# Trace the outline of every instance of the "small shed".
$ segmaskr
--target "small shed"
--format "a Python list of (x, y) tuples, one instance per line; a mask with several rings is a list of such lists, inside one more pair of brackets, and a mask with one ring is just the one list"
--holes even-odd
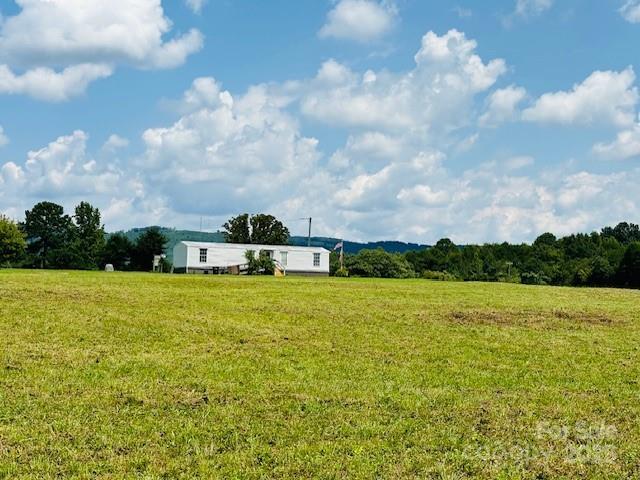
[(329, 276), (329, 250), (319, 247), (305, 247), (286, 245), (263, 245), (182, 241), (175, 246), (173, 252), (173, 259), (174, 273), (203, 274), (240, 274), (246, 270), (247, 261), (245, 255), (247, 251), (253, 251), (255, 256), (261, 253), (269, 255), (275, 262), (277, 269), (288, 275), (306, 275)]

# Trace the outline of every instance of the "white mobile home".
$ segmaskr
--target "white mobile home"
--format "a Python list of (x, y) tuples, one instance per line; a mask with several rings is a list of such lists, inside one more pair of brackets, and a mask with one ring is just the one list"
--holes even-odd
[(329, 251), (323, 248), (315, 247), (304, 247), (285, 245), (264, 245), (198, 242), (182, 241), (175, 246), (173, 252), (173, 264), (175, 273), (201, 273), (206, 274), (229, 273), (240, 273), (247, 262), (245, 255), (246, 251), (253, 251), (256, 256), (261, 252), (268, 254), (286, 274), (329, 276)]

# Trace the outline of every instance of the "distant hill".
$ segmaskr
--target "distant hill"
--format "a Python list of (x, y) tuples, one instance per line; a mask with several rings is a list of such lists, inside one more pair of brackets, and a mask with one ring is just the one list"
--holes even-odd
[[(172, 261), (173, 251), (174, 246), (181, 241), (219, 242), (224, 242), (224, 236), (222, 232), (204, 232), (185, 230), (179, 230), (163, 227), (158, 227), (163, 235), (168, 239), (166, 254), (169, 261)], [(153, 227), (144, 227), (140, 228), (134, 228), (128, 231), (122, 232), (129, 240), (134, 241), (148, 229)]]
[[(224, 242), (224, 234), (221, 232), (204, 232), (185, 230), (179, 230), (163, 227), (158, 227), (163, 235), (168, 239), (167, 250), (167, 257), (172, 262), (173, 247), (181, 241)], [(372, 249), (381, 248), (390, 253), (403, 253), (414, 250), (421, 250), (429, 247), (425, 245), (395, 241), (381, 241), (364, 243), (345, 241), (345, 253), (355, 254), (364, 249)], [(331, 251), (340, 240), (335, 238), (325, 237), (311, 237), (311, 246), (323, 247)], [(134, 241), (150, 227), (145, 227), (141, 228), (136, 228), (122, 232), (129, 240)], [(289, 244), (299, 246), (306, 246), (308, 241), (307, 237), (299, 236), (291, 236)]]
[[(374, 249), (381, 248), (390, 253), (404, 253), (408, 251), (418, 250), (422, 250), (430, 246), (412, 243), (408, 243), (396, 241), (382, 241), (362, 243), (357, 242), (345, 241), (345, 253), (350, 253), (354, 254), (364, 249)], [(311, 237), (311, 246), (323, 247), (332, 251), (335, 246), (341, 239), (326, 237)], [(290, 244), (300, 246), (306, 246), (308, 243), (308, 237), (294, 236), (290, 238)]]

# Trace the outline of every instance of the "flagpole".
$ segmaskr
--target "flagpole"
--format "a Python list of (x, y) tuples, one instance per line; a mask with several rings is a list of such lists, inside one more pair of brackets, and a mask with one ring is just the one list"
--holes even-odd
[(343, 240), (342, 238), (341, 243), (340, 260), (341, 270), (345, 269), (344, 268), (344, 238)]

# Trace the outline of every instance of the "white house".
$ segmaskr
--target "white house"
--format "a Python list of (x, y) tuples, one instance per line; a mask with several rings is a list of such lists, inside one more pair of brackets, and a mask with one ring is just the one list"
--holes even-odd
[(304, 247), (285, 245), (268, 245), (217, 243), (182, 241), (175, 246), (173, 252), (173, 264), (175, 273), (201, 273), (205, 274), (224, 273), (240, 273), (247, 262), (245, 255), (246, 251), (253, 251), (256, 256), (261, 252), (268, 254), (287, 274), (328, 276), (329, 272), (329, 251), (323, 248), (315, 247)]

